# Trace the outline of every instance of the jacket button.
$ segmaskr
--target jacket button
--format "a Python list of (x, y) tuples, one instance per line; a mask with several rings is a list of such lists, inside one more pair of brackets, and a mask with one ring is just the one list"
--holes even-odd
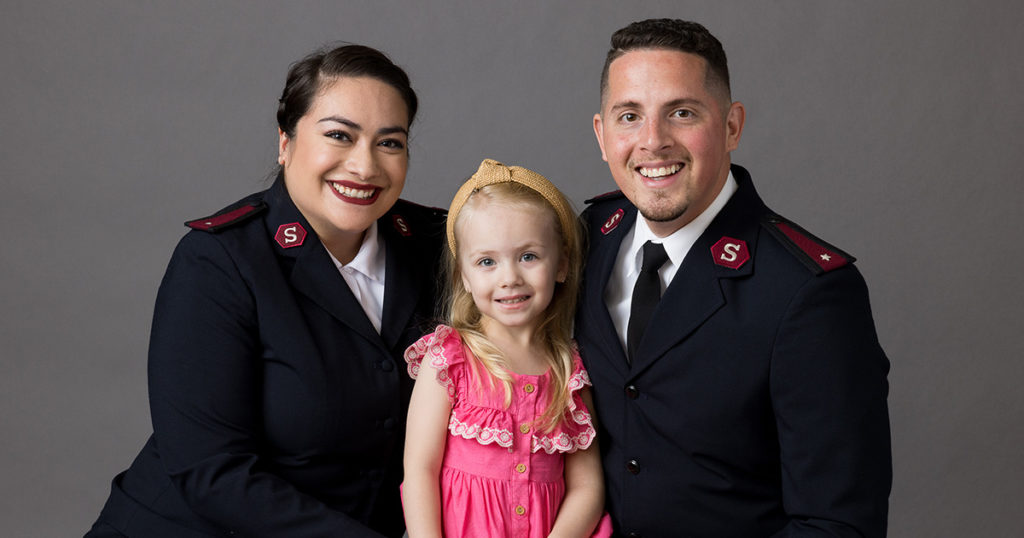
[(626, 387), (625, 392), (628, 398), (634, 400), (638, 398), (639, 392), (638, 388), (634, 385), (630, 385)]
[(382, 424), (384, 430), (389, 431), (390, 431), (394, 430), (395, 426), (395, 421), (394, 419), (389, 417), (384, 420)]
[(627, 538), (641, 538), (641, 534), (639, 532), (633, 531), (627, 534)]
[(380, 366), (383, 371), (387, 372), (391, 372), (394, 368), (394, 363), (389, 360), (385, 360), (380, 362)]
[(640, 472), (640, 468), (639, 463), (635, 460), (629, 460), (626, 464), (626, 468), (630, 473), (635, 475)]

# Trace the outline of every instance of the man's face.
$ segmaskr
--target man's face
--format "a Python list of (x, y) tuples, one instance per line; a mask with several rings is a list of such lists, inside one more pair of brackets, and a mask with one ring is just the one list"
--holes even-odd
[(741, 103), (728, 103), (726, 98), (705, 86), (707, 61), (697, 55), (671, 50), (644, 49), (629, 52), (614, 60), (609, 67), (607, 88), (600, 113), (594, 116), (594, 129), (602, 154), (617, 185), (648, 221), (654, 234), (664, 237), (684, 226), (705, 210), (719, 193), (728, 175), (730, 162), (729, 153), (738, 146), (744, 119), (744, 109)]

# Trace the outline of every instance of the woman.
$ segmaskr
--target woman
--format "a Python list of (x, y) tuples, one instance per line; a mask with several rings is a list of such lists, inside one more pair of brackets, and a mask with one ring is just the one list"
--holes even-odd
[(130, 468), (114, 479), (110, 498), (88, 536), (401, 536), (404, 527), (398, 493), (406, 412), (412, 385), (402, 366), (402, 352), (423, 333), (434, 313), (434, 276), (443, 238), (444, 212), (399, 201), (408, 166), (408, 134), (418, 103), (405, 73), (374, 48), (351, 45), (312, 55), (292, 66), (278, 108), (280, 174), (271, 189), (250, 196), (212, 216), (187, 223), (192, 229), (178, 244), (158, 293), (150, 344), (149, 389), (154, 432)]

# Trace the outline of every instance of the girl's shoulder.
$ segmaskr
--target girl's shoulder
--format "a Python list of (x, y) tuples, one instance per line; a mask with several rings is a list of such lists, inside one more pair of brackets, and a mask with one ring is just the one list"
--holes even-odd
[(404, 357), (408, 367), (408, 373), (414, 379), (418, 377), (424, 360), (430, 366), (440, 371), (445, 371), (452, 366), (464, 363), (466, 359), (464, 347), (458, 331), (449, 326), (441, 324), (436, 327), (434, 331), (422, 337), (406, 349)]

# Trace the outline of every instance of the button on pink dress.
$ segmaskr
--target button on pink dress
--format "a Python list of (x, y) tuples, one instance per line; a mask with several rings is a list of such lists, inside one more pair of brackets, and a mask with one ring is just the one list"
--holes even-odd
[[(543, 413), (550, 389), (549, 375), (520, 375), (510, 372), (513, 379), (511, 405), (506, 408), (500, 383), (493, 388), (478, 382), (467, 360), (474, 360), (454, 329), (440, 324), (433, 333), (425, 336), (408, 348), (405, 354), (410, 376), (417, 377), (424, 360), (438, 370), (437, 379), (447, 389), (452, 408), (440, 479), (443, 528), (446, 538), (493, 537), (545, 537), (550, 532), (565, 494), (564, 455), (590, 446), (596, 434), (589, 412), (578, 391), (591, 384), (579, 356), (575, 357), (573, 373), (568, 383), (571, 393), (569, 411), (572, 419), (548, 432), (538, 431), (532, 423)], [(593, 536), (611, 536), (610, 522), (606, 515)]]

